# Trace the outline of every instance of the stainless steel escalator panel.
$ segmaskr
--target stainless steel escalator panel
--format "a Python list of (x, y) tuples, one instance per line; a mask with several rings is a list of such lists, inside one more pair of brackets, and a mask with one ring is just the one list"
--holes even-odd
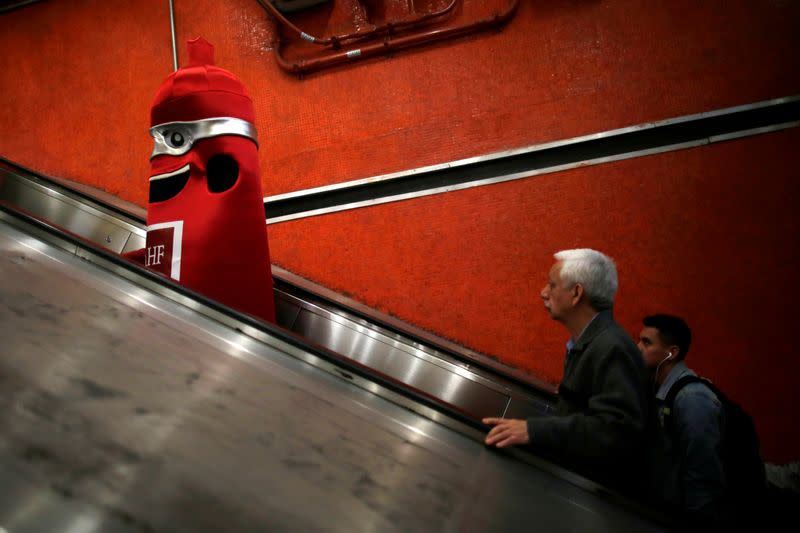
[(275, 301), (276, 321), (278, 325), (288, 330), (292, 331), (302, 306), (293, 298), (291, 298), (279, 291), (275, 291)]
[(409, 348), (401, 343), (388, 343), (375, 336), (371, 336), (306, 309), (302, 309), (293, 328), (295, 332), (338, 353), (346, 354), (351, 359), (433, 397), (438, 398), (475, 418), (490, 416), (503, 416), (510, 397), (419, 357), (409, 352)]
[[(533, 398), (524, 389), (493, 373), (483, 371), (477, 366), (454, 358), (411, 336), (391, 331), (371, 321), (349, 313), (346, 307), (338, 307), (314, 296), (319, 287), (310, 286), (307, 281), (301, 290), (310, 291), (302, 299), (280, 290), (275, 291), (277, 319), (279, 325), (302, 335), (312, 341), (350, 357), (349, 346), (341, 340), (333, 343), (329, 329), (360, 337), (359, 352), (353, 358), (362, 364), (378, 364), (377, 370), (399, 380), (411, 379), (408, 385), (440, 399), (473, 416), (487, 414), (502, 416), (508, 406), (520, 417), (534, 416), (547, 413), (552, 407), (547, 397)], [(51, 183), (6, 166), (0, 166), (0, 199), (115, 252), (126, 252), (144, 247), (146, 233), (142, 224), (133, 219), (125, 219), (118, 211), (126, 206), (109, 207), (99, 201), (92, 203), (86, 196), (100, 191), (84, 190), (81, 195), (69, 188), (69, 184)], [(329, 322), (325, 327), (308, 328), (309, 319), (320, 323), (323, 318)], [(315, 319), (302, 314), (302, 321), (298, 322), (302, 308), (315, 315)], [(363, 350), (368, 348), (377, 350), (373, 356), (367, 356)], [(77, 254), (86, 255), (73, 247)]]
[[(386, 329), (367, 320), (352, 315), (343, 309), (339, 309), (308, 297), (303, 299), (281, 291), (277, 291), (281, 300), (291, 301), (305, 310), (321, 317), (332, 323), (331, 328), (345, 327), (349, 336), (356, 335), (364, 336), (408, 353), (451, 372), (468, 378), (489, 388), (505, 394), (510, 390), (508, 386), (497, 382), (463, 362), (455, 360), (451, 357), (428, 346), (421, 344), (406, 336)], [(329, 334), (323, 329), (306, 329), (304, 337), (327, 346)], [(296, 331), (296, 326), (291, 328)]]
[[(310, 341), (333, 350), (390, 376), (417, 389), (450, 403), (476, 419), (486, 416), (502, 416), (520, 418), (545, 415), (554, 411), (554, 405), (548, 396), (532, 396), (523, 388), (498, 376), (485, 373), (470, 365), (453, 359), (448, 355), (394, 332), (307, 296), (303, 300), (276, 288), (276, 301), (279, 325), (297, 333)], [(496, 411), (502, 405), (502, 410)]]
[(141, 229), (104, 212), (82, 203), (76, 199), (61, 193), (44, 185), (7, 172), (0, 181), (0, 198), (17, 207), (88, 240), (101, 245), (117, 253), (134, 249), (135, 244), (129, 242), (131, 236), (137, 236), (136, 242), (143, 242)]
[(538, 468), (487, 448), (466, 433), (460, 434), (305, 363), (280, 339), (258, 340), (21, 231), (0, 220), (0, 420), (0, 527), (14, 533), (49, 531), (462, 531), (515, 530), (534, 527), (547, 531), (661, 531), (644, 518)]
[(145, 247), (146, 243), (146, 235), (140, 235), (136, 233), (132, 233), (130, 236), (123, 249), (120, 253), (125, 253), (141, 249)]
[[(287, 293), (303, 295), (298, 297), (308, 304), (362, 325), (430, 354), (443, 361), (449, 361), (465, 369), (473, 369), (479, 377), (484, 374), (491, 376), (492, 382), (502, 376), (498, 381), (504, 382), (504, 386), (513, 389), (512, 382), (527, 384), (523, 388), (534, 389), (545, 404), (553, 403), (557, 394), (557, 386), (539, 379), (532, 375), (504, 364), (496, 359), (469, 349), (452, 341), (368, 306), (273, 264), (272, 268), (273, 276), (279, 282), (278, 286), (285, 284)], [(480, 372), (481, 368), (487, 369), (489, 372)], [(456, 359), (449, 354), (457, 354)], [(276, 289), (276, 294), (282, 292)]]
[[(53, 179), (53, 183), (38, 178), (31, 172), (14, 168), (0, 160), (0, 199), (16, 206), (26, 208), (41, 218), (62, 227), (96, 244), (119, 252), (116, 246), (109, 246), (107, 231), (97, 230), (90, 224), (74, 224), (70, 227), (63, 226), (58, 220), (94, 220), (81, 214), (96, 215), (98, 220), (115, 224), (132, 232), (122, 252), (144, 248), (146, 233), (144, 224), (139, 221), (146, 214), (145, 210), (102, 191), (77, 183)], [(463, 361), (475, 361), (504, 375), (509, 375), (522, 382), (527, 382), (550, 397), (556, 392), (553, 386), (498, 362), (484, 355), (471, 351), (448, 340), (372, 309), (272, 264), (273, 276), (293, 289), (297, 288), (313, 296), (316, 306), (322, 306), (328, 312), (338, 315), (350, 321), (359, 321), (384, 335), (394, 336), (407, 345), (433, 355), (444, 362), (451, 361), (441, 350), (457, 353)], [(385, 323), (404, 334), (390, 333), (379, 323)], [(70, 207), (82, 213), (68, 213), (64, 216), (58, 212)], [(350, 313), (351, 308), (368, 320), (358, 319)], [(276, 290), (276, 298), (293, 298)], [(457, 363), (464, 368), (470, 368), (472, 363)], [(51, 213), (47, 208), (50, 204), (58, 207)], [(56, 199), (62, 202), (53, 204), (49, 199)], [(332, 306), (322, 302), (334, 302)], [(120, 213), (134, 213), (127, 216)]]
[[(364, 365), (377, 364), (377, 370), (401, 381), (408, 379), (407, 385), (440, 399), (473, 416), (491, 415), (502, 416), (509, 405), (513, 412), (521, 417), (534, 416), (546, 413), (552, 408), (546, 397), (532, 398), (521, 388), (495, 374), (485, 372), (471, 364), (460, 361), (410, 336), (397, 333), (348, 312), (346, 307), (338, 307), (314, 296), (319, 287), (305, 286), (303, 290), (309, 291), (304, 300), (280, 290), (275, 291), (277, 319), (279, 325), (302, 335), (314, 342), (350, 357), (344, 342), (332, 342), (329, 329), (360, 336), (359, 353), (353, 358)], [(68, 184), (50, 183), (3, 164), (0, 168), (0, 199), (97, 244), (117, 252), (126, 252), (144, 247), (146, 234), (143, 226), (133, 218), (126, 219), (118, 212), (126, 206), (109, 207), (99, 201), (92, 203), (86, 196), (100, 191), (83, 190), (82, 195), (70, 189)], [(320, 323), (323, 318), (329, 322), (325, 327), (308, 328), (309, 319)], [(72, 246), (71, 250), (91, 261), (93, 257)], [(302, 308), (314, 314), (316, 319), (303, 315), (300, 322)], [(378, 350), (371, 356), (364, 355), (367, 348)]]
[(555, 406), (538, 398), (520, 394), (516, 394), (511, 398), (503, 416), (507, 418), (524, 419), (551, 414), (555, 414)]

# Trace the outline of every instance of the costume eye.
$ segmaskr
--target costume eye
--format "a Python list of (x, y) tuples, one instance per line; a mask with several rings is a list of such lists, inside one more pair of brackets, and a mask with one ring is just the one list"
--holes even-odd
[(206, 166), (207, 182), (209, 191), (213, 193), (218, 193), (226, 191), (234, 186), (238, 178), (239, 172), (239, 166), (235, 159), (226, 154), (217, 154), (210, 158)]
[(169, 134), (169, 142), (173, 148), (177, 148), (182, 147), (185, 141), (183, 135), (179, 132), (176, 131)]

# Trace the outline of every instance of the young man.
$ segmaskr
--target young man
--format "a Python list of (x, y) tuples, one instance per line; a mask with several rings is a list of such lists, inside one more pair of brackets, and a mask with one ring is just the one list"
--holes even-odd
[[(691, 332), (686, 322), (675, 316), (657, 314), (644, 318), (639, 344), (644, 363), (651, 373), (655, 403), (650, 426), (652, 433), (648, 447), (651, 494), (658, 503), (678, 511), (689, 524), (719, 526), (722, 515), (721, 507), (725, 491), (725, 479), (720, 449), (724, 410), (718, 398), (705, 384), (694, 382), (683, 386), (676, 395), (671, 409), (667, 414), (665, 403), (671, 388), (682, 377), (696, 374), (684, 363), (691, 341)], [(666, 415), (672, 419), (665, 425)]]
[(483, 422), (494, 426), (485, 439), (486, 444), (501, 448), (512, 445), (530, 444), (538, 451), (608, 485), (630, 488), (636, 477), (641, 477), (641, 463), (635, 459), (641, 455), (645, 423), (645, 373), (641, 357), (634, 343), (624, 330), (615, 323), (612, 313), (613, 301), (618, 285), (616, 267), (610, 258), (595, 250), (579, 249), (559, 252), (554, 255), (556, 262), (550, 270), (548, 282), (541, 292), (545, 308), (553, 319), (562, 323), (570, 334), (556, 415), (523, 420), (487, 418)]

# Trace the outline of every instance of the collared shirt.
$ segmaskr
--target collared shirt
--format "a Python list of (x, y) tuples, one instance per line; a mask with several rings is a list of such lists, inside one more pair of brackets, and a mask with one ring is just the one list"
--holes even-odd
[(724, 422), (721, 402), (709, 388), (701, 383), (691, 383), (684, 386), (676, 396), (672, 408), (672, 431), (668, 435), (664, 425), (665, 408), (663, 404), (670, 390), (681, 377), (688, 375), (697, 375), (681, 360), (671, 370), (656, 393), (656, 403), (659, 432), (651, 449), (652, 488), (666, 504), (679, 508), (689, 513), (697, 513), (713, 523), (718, 519), (725, 490), (725, 482), (721, 454), (721, 444), (722, 426)]
[[(680, 361), (675, 364), (658, 389), (656, 393), (656, 397), (658, 409), (658, 414), (660, 426), (663, 428), (664, 424), (664, 414), (662, 410), (663, 403), (672, 387), (678, 380), (687, 375), (696, 376), (695, 372), (686, 366), (685, 361)], [(708, 390), (705, 386), (701, 388)]]
[(673, 367), (660, 386), (656, 395), (657, 399), (663, 402), (672, 386), (681, 378), (686, 375), (696, 376), (695, 372), (687, 367), (684, 361), (678, 361)]
[(567, 341), (566, 345), (567, 353), (571, 352), (575, 345), (591, 324), (597, 317), (601, 313), (596, 313), (590, 320), (583, 329), (576, 339), (571, 338)]

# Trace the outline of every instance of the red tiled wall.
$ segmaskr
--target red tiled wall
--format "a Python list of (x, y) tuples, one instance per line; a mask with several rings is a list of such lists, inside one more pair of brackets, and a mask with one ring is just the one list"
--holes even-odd
[[(726, 2), (623, 0), (522, 0), (514, 20), (501, 32), (490, 32), (298, 79), (280, 72), (271, 53), (275, 29), (255, 0), (175, 0), (180, 58), (185, 57), (185, 39), (201, 34), (215, 44), (218, 64), (240, 75), (256, 101), (265, 192), (271, 194), (376, 175), (521, 146), (797, 93), (800, 83), (798, 64), (800, 3), (745, 0)], [(127, 200), (145, 204), (148, 143), (148, 108), (157, 86), (172, 69), (167, 2), (159, 0), (123, 3), (82, 0), (63, 2), (47, 0), (2, 16), (0, 79), (4, 98), (0, 111), (0, 153), (42, 171), (106, 188)], [(484, 17), (511, 0), (465, 0), (453, 23)], [(353, 0), (334, 0), (344, 10)]]
[[(796, 173), (789, 158), (798, 140), (797, 130), (717, 145), (270, 226), (274, 262), (376, 307), (552, 381), (560, 379), (565, 332), (545, 317), (537, 297), (554, 250), (592, 245), (617, 257), (622, 282), (617, 315), (632, 334), (637, 334), (639, 315), (660, 309), (687, 315), (698, 337), (689, 362), (719, 382), (755, 414), (769, 460), (799, 459), (800, 439), (794, 427), (798, 365), (791, 348), (789, 306), (799, 292), (793, 276), (797, 261)], [(606, 0), (525, 1), (507, 28), (297, 79), (280, 71), (271, 52), (275, 28), (254, 0), (175, 0), (179, 43), (199, 33), (215, 44), (218, 64), (242, 77), (256, 103), (265, 194), (271, 194), (345, 181), (665, 118), (800, 93), (798, 3), (754, 0), (725, 2)], [(147, 133), (149, 105), (157, 86), (172, 69), (167, 2), (159, 0), (125, 3), (47, 0), (0, 17), (0, 95), (0, 155), (43, 172), (93, 185), (144, 206), (150, 142)], [(464, 0), (452, 23), (475, 19), (506, 5), (507, 0)], [(330, 24), (340, 24), (353, 0), (335, 0)], [(306, 21), (324, 30), (319, 18)]]

